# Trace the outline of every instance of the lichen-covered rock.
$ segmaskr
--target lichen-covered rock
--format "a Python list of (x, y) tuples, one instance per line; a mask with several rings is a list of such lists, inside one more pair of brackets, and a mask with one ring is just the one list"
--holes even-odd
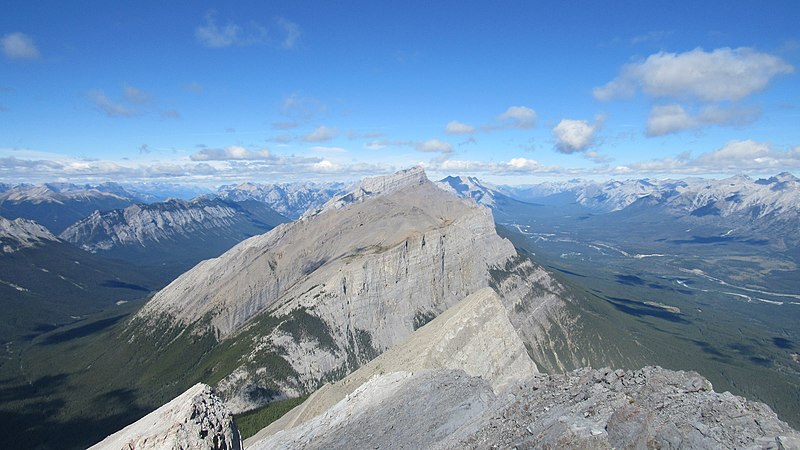
[(233, 417), (220, 399), (213, 394), (209, 385), (197, 384), (176, 398), (136, 422), (113, 434), (90, 448), (97, 450), (157, 449), (161, 450), (180, 449), (215, 450), (241, 450), (241, 441), (239, 433), (233, 421)]

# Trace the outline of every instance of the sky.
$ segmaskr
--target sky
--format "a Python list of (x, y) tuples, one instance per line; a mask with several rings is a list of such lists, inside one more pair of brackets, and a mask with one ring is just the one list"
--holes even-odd
[(211, 186), (241, 182), (344, 181), (388, 173), (420, 163), (432, 178), (448, 175), (470, 175), (499, 184), (528, 184), (552, 180), (704, 176), (800, 174), (800, 3), (795, 0), (756, 1), (424, 1), (180, 1), (134, 2), (5, 0), (0, 7), (0, 182), (165, 182)]

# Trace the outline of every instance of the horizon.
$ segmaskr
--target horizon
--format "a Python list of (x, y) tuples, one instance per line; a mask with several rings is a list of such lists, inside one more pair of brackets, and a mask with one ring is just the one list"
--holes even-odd
[(742, 174), (765, 178), (785, 171), (800, 175), (800, 77), (800, 34), (793, 19), (800, 14), (800, 4), (786, 0), (768, 5), (730, 5), (723, 1), (612, 5), (513, 2), (500, 8), (492, 4), (380, 4), (359, 1), (335, 5), (288, 2), (221, 5), (212, 3), (124, 5), (87, 2), (84, 14), (71, 14), (71, 7), (57, 2), (38, 4), (13, 0), (0, 20), (0, 181), (10, 183), (74, 182), (167, 183), (189, 186), (216, 186), (246, 182), (353, 181), (421, 164), (434, 180), (450, 175), (472, 176), (497, 185), (519, 185), (575, 179), (722, 178)]

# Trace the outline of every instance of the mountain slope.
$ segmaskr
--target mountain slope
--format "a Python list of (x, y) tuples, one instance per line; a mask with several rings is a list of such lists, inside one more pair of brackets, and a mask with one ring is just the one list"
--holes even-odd
[(24, 219), (8, 220), (0, 216), (0, 307), (4, 312), (0, 321), (0, 343), (23, 338), (27, 339), (62, 324), (74, 322), (86, 315), (113, 306), (116, 302), (144, 297), (153, 289), (159, 287), (160, 279), (124, 263), (108, 261), (104, 258), (89, 254), (55, 237), (38, 223)]
[[(524, 345), (508, 319), (502, 302), (490, 288), (484, 288), (461, 301), (413, 333), (409, 339), (388, 350), (339, 382), (323, 386), (305, 402), (248, 440), (245, 444), (250, 445), (280, 431), (305, 424), (346, 398), (374, 377), (393, 372), (413, 372), (436, 369), (459, 369), (472, 376), (480, 376), (487, 382), (492, 390), (498, 392), (515, 380), (537, 373), (536, 366), (526, 353)], [(319, 425), (308, 424), (305, 428), (312, 429)]]
[(288, 220), (262, 203), (251, 201), (237, 203), (202, 197), (191, 201), (175, 200), (150, 204), (136, 204), (126, 208), (103, 212), (98, 211), (72, 225), (60, 234), (61, 238), (91, 252), (150, 266), (165, 266), (177, 275), (203, 259), (216, 256), (248, 237), (265, 232)]
[(124, 208), (138, 201), (136, 195), (129, 192), (116, 183), (107, 183), (95, 186), (86, 185), (82, 186), (65, 183), (48, 183), (40, 185), (18, 185), (0, 193), (0, 215), (9, 219), (24, 218), (36, 221), (56, 234), (60, 233), (70, 225), (97, 210), (103, 211), (118, 208)]

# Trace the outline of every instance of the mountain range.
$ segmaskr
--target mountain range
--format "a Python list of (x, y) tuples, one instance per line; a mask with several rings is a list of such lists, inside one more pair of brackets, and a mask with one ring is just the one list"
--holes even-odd
[[(25, 396), (8, 395), (1, 411), (39, 409), (48, 415), (27, 433), (49, 428), (48, 446), (58, 439), (67, 447), (86, 446), (168, 402), (158, 417), (187, 414), (200, 419), (201, 437), (212, 436), (234, 449), (237, 433), (219, 405), (237, 415), (312, 393), (305, 404), (244, 444), (260, 448), (344, 448), (356, 441), (385, 446), (481, 447), (487, 444), (618, 447), (643, 445), (682, 446), (794, 445), (798, 436), (765, 406), (711, 391), (710, 383), (695, 374), (642, 366), (661, 360), (660, 351), (678, 341), (649, 342), (650, 334), (631, 333), (654, 320), (669, 331), (693, 322), (695, 314), (658, 301), (614, 297), (601, 286), (580, 285), (580, 273), (554, 273), (551, 261), (543, 265), (520, 220), (527, 216), (586, 227), (624, 218), (631, 227), (666, 216), (704, 230), (728, 227), (734, 220), (747, 234), (774, 230), (783, 246), (793, 246), (790, 217), (797, 212), (797, 180), (785, 173), (769, 179), (688, 180), (664, 182), (636, 181), (602, 184), (582, 182), (515, 190), (460, 176), (432, 183), (419, 166), (384, 177), (368, 178), (346, 189), (339, 185), (261, 186), (250, 184), (222, 188), (218, 195), (94, 212), (56, 236), (32, 221), (5, 221), (0, 229), (13, 229), (2, 242), (9, 256), (57, 244), (91, 257), (108, 256), (144, 263), (189, 255), (195, 248), (225, 243), (212, 258), (193, 264), (140, 307), (121, 308), (82, 332), (83, 324), (43, 333), (18, 355), (19, 369), (6, 363), (0, 387), (12, 392), (27, 384)], [(141, 424), (104, 442), (140, 442)], [(40, 382), (56, 375), (68, 392)], [(70, 437), (70, 424), (79, 420), (86, 433)], [(169, 438), (183, 442), (183, 432), (167, 426)], [(431, 426), (410, 433), (417, 418)], [(287, 222), (276, 212), (278, 206), (297, 220)], [(395, 417), (397, 431), (378, 425)], [(196, 383), (210, 384), (218, 397), (213, 397)], [(584, 366), (624, 368), (592, 371)], [(642, 279), (619, 274), (629, 284)], [(669, 395), (671, 405), (658, 402)]]
[(206, 197), (199, 197), (190, 201), (174, 199), (150, 204), (135, 204), (122, 209), (95, 212), (71, 225), (60, 234), (60, 238), (90, 252), (143, 265), (160, 266), (177, 276), (201, 260), (217, 256), (244, 239), (267, 231), (288, 220), (263, 203), (251, 200), (236, 202)]

